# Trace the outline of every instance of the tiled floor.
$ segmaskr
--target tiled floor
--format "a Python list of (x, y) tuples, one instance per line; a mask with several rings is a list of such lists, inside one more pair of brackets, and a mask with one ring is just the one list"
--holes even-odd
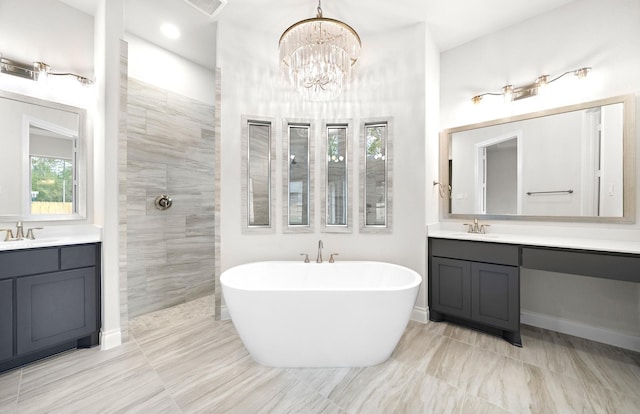
[(363, 368), (309, 369), (277, 369), (257, 365), (246, 352), (230, 321), (216, 322), (211, 316), (211, 299), (207, 298), (136, 319), (131, 324), (131, 341), (107, 352), (94, 349), (71, 351), (0, 375), (0, 413), (225, 413), (529, 413), (640, 413), (640, 354), (536, 328), (523, 327), (523, 348), (516, 348), (497, 338), (443, 323), (410, 323), (399, 345), (389, 360), (381, 365)]

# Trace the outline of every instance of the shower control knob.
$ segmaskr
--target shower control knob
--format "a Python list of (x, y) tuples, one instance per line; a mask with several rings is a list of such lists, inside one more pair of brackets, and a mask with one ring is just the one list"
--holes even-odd
[(157, 209), (161, 210), (165, 210), (171, 207), (172, 205), (172, 200), (168, 195), (164, 194), (157, 197), (156, 197), (155, 201), (155, 205)]

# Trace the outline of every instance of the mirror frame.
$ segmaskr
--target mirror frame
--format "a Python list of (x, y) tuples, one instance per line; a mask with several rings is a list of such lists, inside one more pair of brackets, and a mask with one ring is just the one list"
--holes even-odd
[(29, 156), (30, 125), (46, 125), (47, 121), (24, 114), (22, 120), (21, 147), (23, 151), (20, 172), (25, 177), (20, 177), (22, 187), (20, 196), (22, 200), (21, 205), (23, 209), (29, 206), (29, 208), (19, 214), (0, 214), (0, 222), (20, 220), (27, 220), (31, 222), (76, 221), (87, 220), (88, 207), (91, 198), (87, 184), (93, 179), (89, 172), (88, 163), (90, 128), (86, 109), (30, 96), (0, 90), (0, 99), (6, 99), (71, 113), (78, 115), (78, 128), (76, 138), (76, 162), (75, 171), (77, 182), (76, 212), (71, 214), (49, 215), (32, 215), (30, 211), (30, 204), (28, 200), (29, 191), (25, 186), (31, 187), (29, 182), (31, 178)]
[[(282, 141), (283, 147), (282, 158), (283, 178), (282, 182), (283, 190), (283, 233), (306, 233), (314, 231), (314, 223), (315, 211), (314, 207), (315, 171), (315, 130), (314, 123), (309, 119), (285, 119), (283, 122)], [(308, 204), (307, 212), (308, 216), (308, 224), (304, 225), (293, 225), (289, 224), (290, 170), (290, 127), (304, 127), (308, 128), (307, 149), (307, 166), (308, 188), (307, 200)]]
[[(336, 120), (331, 122), (327, 121), (322, 124), (322, 133), (320, 134), (322, 142), (321, 149), (322, 153), (321, 160), (321, 173), (322, 185), (321, 208), (321, 231), (325, 233), (352, 233), (353, 231), (353, 183), (353, 158), (352, 154), (353, 120)], [(327, 189), (328, 185), (328, 128), (344, 127), (346, 130), (346, 147), (345, 162), (347, 186), (347, 199), (346, 203), (347, 225), (333, 225), (327, 224), (327, 201), (328, 193)]]
[[(262, 234), (275, 232), (274, 211), (275, 213), (275, 185), (276, 173), (275, 169), (276, 163), (275, 157), (276, 153), (275, 148), (275, 143), (277, 134), (275, 130), (275, 123), (273, 119), (268, 117), (254, 116), (242, 116), (241, 119), (241, 191), (241, 228), (243, 234)], [(248, 203), (249, 199), (248, 194), (248, 188), (249, 144), (249, 123), (254, 123), (268, 125), (270, 129), (268, 150), (269, 170), (269, 182), (268, 189), (269, 225), (249, 225)]]
[[(394, 125), (392, 117), (383, 117), (379, 118), (363, 119), (360, 126), (360, 153), (359, 157), (360, 179), (359, 185), (360, 189), (360, 233), (391, 233), (393, 226), (393, 167), (394, 159), (393, 155)], [(367, 149), (366, 134), (367, 126), (386, 124), (385, 161), (385, 225), (366, 225), (367, 204), (366, 197), (366, 153)]]
[(623, 115), (623, 216), (619, 217), (553, 216), (522, 215), (461, 214), (449, 214), (451, 191), (445, 191), (446, 197), (441, 197), (440, 208), (440, 217), (444, 219), (468, 219), (479, 218), (491, 220), (518, 220), (564, 222), (619, 223), (635, 223), (636, 175), (636, 163), (635, 96), (630, 94), (603, 99), (541, 111), (509, 117), (443, 130), (440, 134), (439, 163), (439, 182), (445, 190), (450, 186), (449, 155), (450, 149), (449, 145), (452, 134), (464, 131), (531, 119), (612, 104), (623, 103), (624, 107)]

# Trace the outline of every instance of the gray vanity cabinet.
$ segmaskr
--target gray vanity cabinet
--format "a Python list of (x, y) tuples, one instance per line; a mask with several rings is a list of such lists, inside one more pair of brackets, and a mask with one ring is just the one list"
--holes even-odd
[(23, 354), (49, 346), (80, 338), (95, 332), (96, 324), (95, 271), (93, 267), (73, 270), (25, 277), (16, 280), (17, 326), (17, 355)]
[(2, 361), (12, 357), (13, 353), (13, 285), (12, 280), (0, 280), (0, 361)]
[(520, 321), (519, 286), (519, 247), (505, 244), (478, 242), (460, 240), (429, 238), (429, 318), (433, 321), (447, 320), (500, 335), (513, 344), (521, 346), (519, 330)]
[(100, 243), (88, 244), (28, 249), (0, 252), (0, 372), (67, 349), (97, 345), (100, 325)]
[(444, 258), (440, 257), (433, 257), (431, 261), (431, 269), (429, 281), (429, 289), (432, 300), (429, 308), (449, 315), (463, 318), (471, 318), (471, 262), (462, 260)]

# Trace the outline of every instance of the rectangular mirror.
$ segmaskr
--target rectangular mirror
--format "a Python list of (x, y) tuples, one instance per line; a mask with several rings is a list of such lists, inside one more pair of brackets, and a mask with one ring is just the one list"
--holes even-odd
[(85, 152), (86, 110), (39, 99), (6, 92), (0, 92), (0, 121), (3, 127), (2, 150), (0, 154), (0, 220), (37, 220), (41, 221), (82, 219), (86, 217), (86, 156)]
[(273, 145), (272, 134), (272, 121), (248, 119), (243, 119), (243, 125), (242, 192), (243, 198), (242, 202), (243, 228), (248, 229), (273, 231), (272, 218), (272, 187), (273, 183), (272, 162)]
[(323, 170), (324, 181), (323, 186), (323, 209), (322, 216), (324, 232), (352, 232), (350, 198), (350, 160), (349, 123), (326, 123), (324, 127), (324, 140), (323, 151), (324, 155)]
[(387, 231), (391, 229), (390, 213), (391, 199), (391, 159), (390, 152), (391, 146), (389, 121), (378, 121), (376, 122), (364, 122), (363, 127), (361, 176), (362, 196), (362, 213), (361, 230)]
[(441, 173), (440, 180), (445, 188), (452, 188), (449, 197), (445, 197), (443, 209), (449, 218), (467, 218), (481, 216), (488, 218), (531, 219), (607, 222), (632, 222), (635, 218), (635, 134), (635, 104), (633, 96), (624, 96), (447, 130), (441, 134)]
[(311, 194), (313, 183), (312, 164), (313, 166), (311, 127), (310, 122), (287, 120), (284, 127), (287, 134), (283, 141), (284, 147), (283, 167), (287, 174), (284, 184), (284, 192), (286, 203), (284, 215), (286, 225), (283, 232), (307, 232), (312, 231), (313, 211), (313, 204)]

